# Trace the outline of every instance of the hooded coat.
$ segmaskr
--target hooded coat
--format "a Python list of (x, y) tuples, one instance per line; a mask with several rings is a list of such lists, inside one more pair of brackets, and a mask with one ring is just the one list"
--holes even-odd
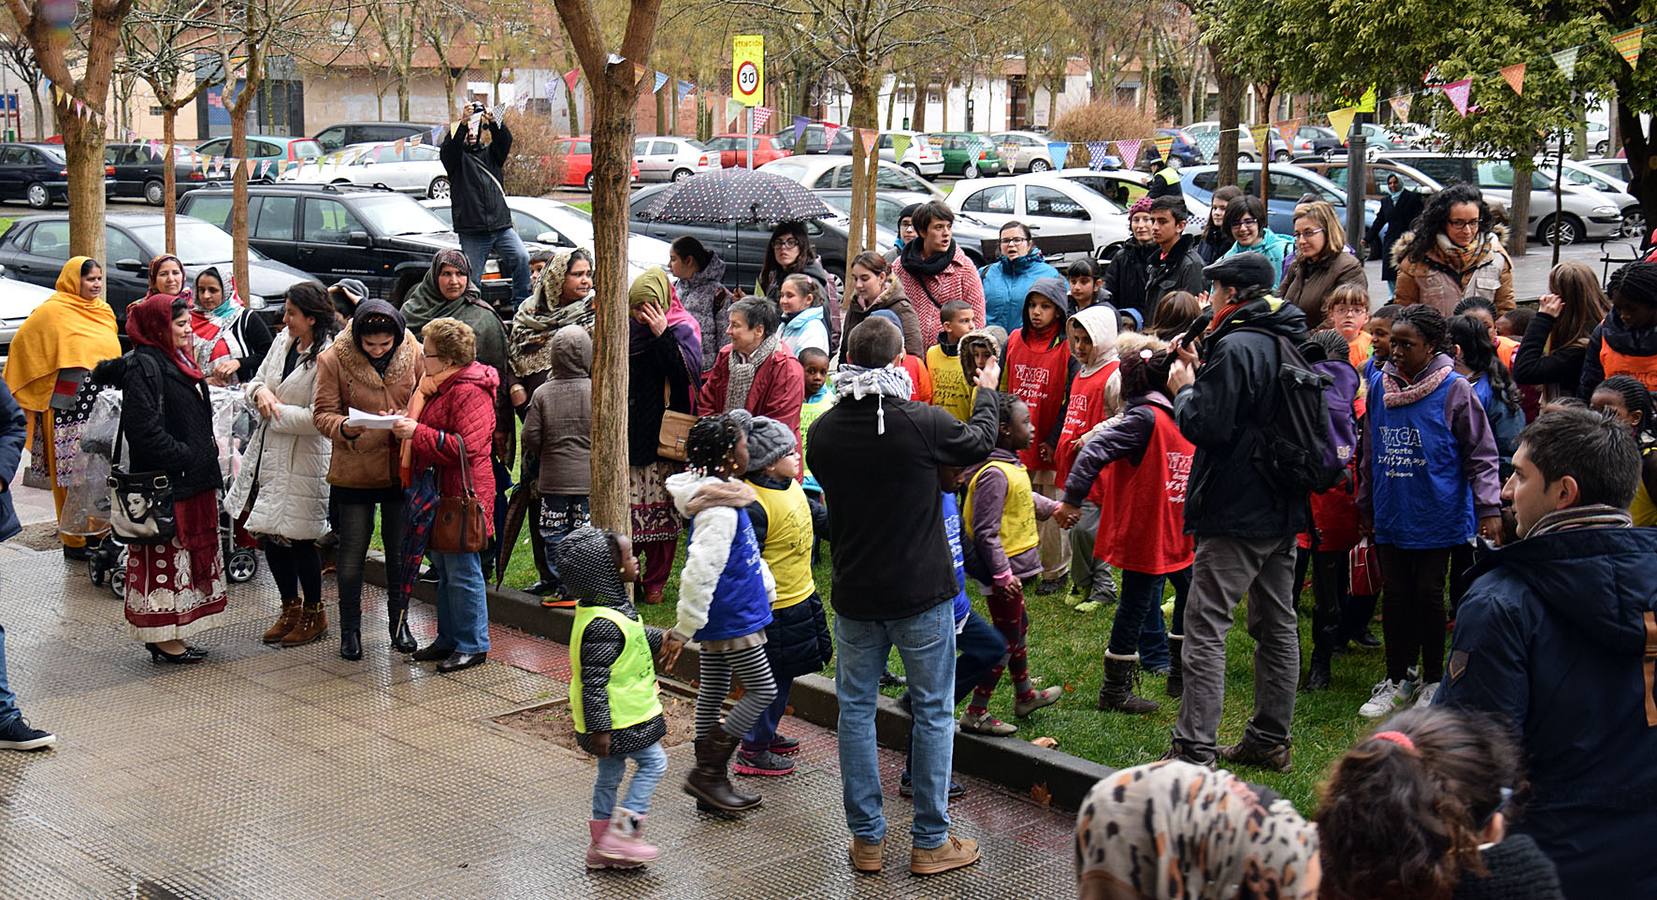
[(811, 306), (793, 314), (785, 314), (779, 330), (779, 336), (790, 354), (797, 357), (800, 351), (812, 346), (830, 354), (829, 335), (822, 306)]
[(1067, 283), (1061, 278), (1035, 280), (1026, 295), (1040, 293), (1057, 308), (1057, 314), (1052, 335), (1042, 340), (1032, 326), (1027, 301), (1021, 309), (1021, 327), (1010, 335), (1002, 356), (1002, 390), (1016, 394), (1029, 407), (1035, 438), (1034, 444), (1019, 456), (1030, 471), (1051, 471), (1055, 464), (1041, 460), (1041, 445), (1056, 447), (1066, 414), (1070, 386), (1081, 365), (1067, 350)]
[(465, 129), (451, 130), (440, 146), (440, 159), (450, 180), (454, 230), (458, 233), (475, 233), (490, 232), (512, 227), (512, 216), (506, 201), (503, 167), (510, 154), (514, 136), (503, 123), (496, 122), (482, 126), (490, 132), (491, 140), (487, 145), (467, 143), (461, 132)]
[(468, 281), (464, 293), (455, 300), (444, 299), (437, 282), (438, 271), (442, 265), (452, 265), (469, 274), (469, 265), (460, 251), (444, 250), (434, 255), (433, 263), (422, 280), (409, 292), (400, 309), (409, 330), (419, 336), (426, 324), (437, 318), (450, 317), (462, 321), (473, 329), (476, 345), (476, 361), (493, 368), (497, 374), (497, 394), (495, 400), (498, 429), (508, 440), (503, 460), (513, 459), (516, 430), (509, 392), (513, 379), (509, 370), (506, 329), (498, 314), (483, 298), (477, 284)]
[(769, 285), (755, 284), (762, 289), (765, 297), (775, 303), (780, 303), (781, 284), (789, 274), (804, 274), (817, 282), (824, 299), (822, 306), (825, 314), (824, 321), (828, 331), (831, 357), (838, 347), (841, 333), (841, 307), (838, 289), (823, 264), (821, 258), (815, 256), (803, 263), (798, 273), (778, 271)]
[(725, 344), (728, 325), (728, 308), (733, 294), (723, 283), (727, 267), (723, 259), (716, 253), (711, 253), (708, 264), (694, 275), (678, 280), (676, 288), (683, 306), (699, 323), (702, 343), (702, 371), (712, 368), (719, 350)]
[(669, 476), (665, 484), (680, 515), (690, 523), (690, 540), (682, 573), (675, 631), (698, 641), (734, 640), (762, 631), (772, 620), (771, 607), (776, 598), (776, 584), (763, 558), (746, 508), (757, 499), (753, 489), (745, 483), (686, 471)]
[(538, 466), (537, 487), (540, 494), (586, 496), (591, 490), (591, 370), (593, 350), (591, 338), (582, 327), (571, 324), (554, 333), (550, 344), (552, 366), (547, 379), (536, 391), (531, 400), (521, 437), (525, 462)]
[(1531, 836), (1556, 865), (1566, 897), (1657, 897), (1657, 860), (1649, 839), (1657, 826), (1657, 704), (1652, 695), (1657, 644), (1657, 530), (1641, 528), (1577, 528), (1534, 536), (1485, 554), (1470, 572), (1471, 583), (1458, 610), (1447, 672), (1434, 704), (1496, 714), (1511, 722), (1522, 739), (1532, 793), (1525, 816), (1511, 830)]
[(1476, 296), (1493, 301), (1499, 316), (1515, 308), (1512, 264), (1505, 247), (1507, 229), (1497, 225), (1492, 232), (1482, 234), (1479, 239), (1484, 242), (1475, 261), (1464, 267), (1437, 243), (1437, 236), (1426, 238), (1435, 242), (1420, 262), (1410, 259), (1411, 250), (1420, 236), (1411, 231), (1401, 235), (1391, 251), (1392, 259), (1398, 270), (1393, 302), (1403, 306), (1424, 303), (1432, 305), (1448, 318), (1462, 298)]
[(901, 281), (893, 274), (889, 274), (885, 287), (873, 302), (865, 307), (855, 293), (848, 295), (842, 329), (843, 336), (849, 336), (858, 324), (879, 310), (889, 310), (898, 317), (900, 329), (903, 333), (905, 353), (918, 357), (923, 357), (930, 342), (925, 338), (916, 313), (904, 292)]
[(1085, 330), (1092, 342), (1092, 357), (1079, 361), (1070, 385), (1055, 452), (1057, 478), (1061, 481), (1066, 479), (1076, 456), (1095, 430), (1122, 411), (1121, 384), (1117, 342), (1119, 317), (1110, 305), (1096, 305), (1080, 311), (1070, 318), (1070, 323)]
[[(390, 430), (364, 429), (351, 438), (342, 429), (351, 408), (373, 413), (406, 410), (415, 387), (425, 370), (419, 341), (403, 326), (403, 316), (384, 300), (368, 299), (358, 306), (351, 323), (317, 359), (316, 386), (312, 414), (316, 429), (332, 441), (327, 480), (334, 488), (374, 490), (398, 489), (398, 445)], [(368, 317), (390, 317), (399, 333), (382, 372), (363, 351), (354, 333)]]
[(237, 512), (244, 509), (250, 496), (254, 501), (243, 527), (253, 534), (277, 536), (291, 540), (316, 540), (328, 531), (329, 487), (326, 477), (330, 467), (331, 440), (315, 426), (313, 403), (318, 372), (317, 358), (301, 359), (289, 374), (282, 374), (292, 339), (286, 328), (276, 336), (256, 375), (243, 389), (250, 403), (260, 387), (270, 389), (279, 403), (274, 417), (262, 420), (249, 445), (236, 481), (226, 498), (225, 508)]
[(1039, 279), (1063, 277), (1059, 271), (1045, 260), (1039, 249), (1032, 249), (1028, 254), (1014, 259), (1002, 258), (982, 268), (979, 273), (983, 286), (985, 308), (984, 312), (985, 320), (978, 324), (997, 325), (1010, 332), (1019, 326), (1026, 297), (1034, 283)]
[(1657, 328), (1634, 330), (1627, 327), (1617, 312), (1612, 308), (1601, 323), (1591, 332), (1581, 368), (1578, 396), (1588, 399), (1596, 387), (1606, 378), (1616, 374), (1630, 374), (1645, 383), (1648, 389), (1657, 388)]

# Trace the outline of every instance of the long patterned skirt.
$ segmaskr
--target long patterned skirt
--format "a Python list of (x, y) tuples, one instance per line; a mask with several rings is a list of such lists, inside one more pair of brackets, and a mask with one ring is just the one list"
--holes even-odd
[[(29, 412), (30, 428), (31, 472), (25, 483), (38, 485), (40, 475), (44, 474), (44, 482), (52, 491), (55, 511), (61, 519), (70, 489), (79, 485), (85, 477), (81, 439), (99, 390), (89, 379), (83, 382), (72, 407), (68, 409), (50, 409), (44, 412)], [(71, 530), (60, 533), (61, 542), (68, 547), (84, 547), (86, 537)]]
[(680, 519), (665, 486), (666, 479), (680, 470), (677, 463), (659, 460), (649, 466), (629, 467), (629, 493), (631, 508), (631, 539), (635, 544), (674, 540), (681, 530)]
[(132, 544), (128, 549), (125, 613), (134, 638), (146, 642), (178, 641), (215, 626), (227, 603), (227, 588), (219, 537), (219, 502), (217, 491), (208, 490), (174, 503), (178, 534), (166, 544), (150, 545)]

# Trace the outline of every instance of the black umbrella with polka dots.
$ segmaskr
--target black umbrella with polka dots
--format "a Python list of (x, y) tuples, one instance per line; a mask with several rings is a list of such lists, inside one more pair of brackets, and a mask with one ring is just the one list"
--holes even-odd
[(668, 187), (638, 215), (645, 221), (664, 221), (686, 224), (773, 224), (786, 221), (802, 221), (836, 215), (834, 211), (811, 191), (794, 181), (774, 174), (741, 168), (732, 168), (693, 176)]

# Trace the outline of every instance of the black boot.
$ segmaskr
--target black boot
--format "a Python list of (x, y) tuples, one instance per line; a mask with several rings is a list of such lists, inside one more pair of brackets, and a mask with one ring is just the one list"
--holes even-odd
[(342, 659), (353, 661), (361, 660), (363, 655), (360, 631), (355, 629), (349, 630), (342, 628), (339, 653)]
[(1133, 690), (1139, 659), (1138, 654), (1120, 656), (1107, 651), (1105, 655), (1103, 683), (1098, 698), (1097, 709), (1108, 710), (1138, 715), (1154, 712), (1160, 707), (1156, 702), (1134, 695)]
[(729, 760), (738, 746), (738, 739), (716, 727), (710, 734), (695, 741), (695, 766), (684, 782), (684, 791), (699, 800), (698, 806), (707, 805), (726, 812), (740, 812), (758, 806), (762, 800), (759, 796), (740, 792), (729, 781), (727, 768)]
[(392, 649), (399, 653), (412, 653), (418, 649), (418, 644), (408, 625), (407, 599), (403, 598), (400, 602), (394, 600), (389, 603), (389, 630)]
[(1331, 665), (1332, 649), (1326, 641), (1314, 644), (1309, 670), (1304, 680), (1303, 689), (1309, 691), (1327, 690), (1331, 684)]
[(1179, 635), (1170, 633), (1168, 637), (1170, 648), (1170, 673), (1167, 680), (1165, 691), (1167, 696), (1178, 699), (1183, 695), (1183, 635)]

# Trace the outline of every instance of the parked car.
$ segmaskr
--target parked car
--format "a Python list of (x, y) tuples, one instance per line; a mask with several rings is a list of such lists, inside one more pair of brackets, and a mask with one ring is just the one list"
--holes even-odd
[(419, 197), (448, 197), (450, 182), (436, 147), (403, 144), (400, 151), (393, 142), (352, 146), (324, 157), (317, 164), (283, 172), (277, 180), (282, 183), (323, 184), (350, 184), (364, 186), (380, 186)]
[(792, 155), (820, 154), (841, 155), (850, 155), (852, 151), (853, 130), (848, 127), (837, 128), (831, 141), (827, 141), (827, 131), (821, 123), (810, 123), (805, 128), (799, 146), (796, 145), (795, 129), (791, 127), (769, 135), (774, 145)]
[[(530, 252), (541, 250), (565, 250), (580, 247), (591, 251), (594, 246), (594, 230), (590, 214), (562, 202), (538, 197), (508, 196), (507, 203), (512, 215), (514, 228)], [(651, 266), (667, 266), (670, 244), (651, 237), (636, 234), (629, 237), (628, 246), (629, 281)], [(446, 225), (452, 225), (451, 201), (445, 198), (425, 201), (421, 204)], [(498, 260), (492, 255), (483, 277), (489, 281), (499, 278)]]
[[(763, 171), (785, 177), (814, 190), (829, 188), (852, 188), (852, 160), (850, 156), (826, 155), (808, 155), (778, 159), (761, 167)], [(882, 160), (878, 165), (876, 175), (877, 189), (915, 192), (941, 199), (944, 194), (923, 178), (891, 162)]]
[(1008, 163), (1011, 172), (1044, 172), (1055, 168), (1048, 145), (1050, 141), (1046, 135), (1027, 130), (992, 133), (989, 137), (999, 150), (1000, 154)]
[[(1366, 139), (1366, 152), (1372, 154), (1392, 151), (1403, 148), (1396, 143), (1386, 127), (1375, 123), (1359, 123), (1358, 127)], [(1341, 135), (1342, 145), (1346, 146), (1349, 140), (1349, 135)]]
[[(966, 213), (958, 213), (953, 228), (953, 238), (978, 267), (999, 256), (999, 231), (997, 227)], [(878, 241), (887, 246), (895, 243), (902, 209), (911, 204), (925, 202), (932, 198), (929, 194), (901, 191), (876, 190), (875, 213)], [(849, 220), (851, 207), (851, 191), (847, 189), (830, 189), (815, 191), (822, 200)]]
[[(165, 215), (152, 212), (112, 212), (105, 215), (105, 296), (119, 319), (124, 321), (126, 306), (148, 294), (148, 262), (165, 250)], [(68, 213), (51, 213), (20, 218), (0, 238), (0, 264), (11, 277), (44, 287), (55, 285), (60, 270), (70, 257)], [(233, 242), (231, 236), (218, 226), (181, 212), (176, 218), (176, 253), (184, 264), (187, 280), (206, 267), (216, 266), (228, 274), (233, 264)], [(248, 307), (273, 324), (281, 318), (283, 294), (295, 283), (312, 280), (306, 273), (249, 248), (249, 284), (239, 290)], [(187, 203), (198, 194), (192, 192), (183, 202)]]
[(1592, 159), (1581, 161), (1580, 165), (1590, 168), (1609, 177), (1626, 183), (1632, 180), (1632, 169), (1625, 158), (1604, 158), (1602, 159)]
[[(1629, 238), (1645, 238), (1646, 218), (1639, 200), (1629, 191), (1627, 182), (1582, 162), (1566, 159), (1563, 166), (1563, 184), (1587, 187), (1602, 193), (1616, 202), (1622, 210), (1623, 218), (1622, 236)], [(1550, 162), (1542, 165), (1542, 173), (1546, 178), (1553, 174), (1556, 165)]]
[[(1388, 176), (1397, 175), (1404, 189), (1414, 191), (1423, 195), (1429, 195), (1441, 189), (1443, 185), (1419, 170), (1399, 161), (1379, 159), (1365, 163), (1365, 196), (1367, 200), (1379, 201), (1385, 192), (1384, 186)], [(1344, 194), (1347, 188), (1348, 161), (1338, 157), (1331, 161), (1296, 163), (1300, 167), (1315, 172), (1329, 179)]]
[(1020, 221), (1031, 229), (1036, 247), (1054, 264), (1080, 256), (1093, 256), (1097, 251), (1129, 238), (1126, 210), (1091, 188), (1051, 173), (1037, 173), (1005, 179), (979, 179), (959, 182), (945, 201), (956, 211), (970, 214), (997, 228), (1010, 221)]
[[(1126, 209), (1148, 193), (1151, 177), (1148, 173), (1128, 169), (1104, 171), (1078, 168), (1056, 170), (1052, 175), (1077, 183), (1101, 194), (1121, 208)], [(1186, 231), (1200, 234), (1204, 228), (1209, 214), (1209, 205), (1187, 195), (1185, 199), (1190, 216)]]
[[(58, 202), (68, 204), (68, 168), (63, 146), (50, 144), (0, 143), (0, 201), (23, 199), (33, 209), (45, 209)], [(115, 189), (113, 166), (105, 166), (106, 196)]]
[[(1184, 131), (1209, 153), (1217, 156), (1220, 139), (1220, 123), (1216, 121), (1204, 121), (1184, 126)], [(1261, 157), (1261, 152), (1248, 125), (1239, 127), (1238, 150), (1240, 160), (1250, 162), (1258, 161)], [(1270, 128), (1270, 142), (1273, 161), (1287, 161), (1290, 156), (1290, 148), (1275, 128)]]
[(1610, 134), (1608, 124), (1596, 122), (1587, 122), (1586, 129), (1587, 145), (1595, 156), (1604, 157), (1610, 148)]
[[(1331, 204), (1344, 216), (1345, 192), (1323, 176), (1304, 168), (1292, 165), (1274, 165), (1269, 168), (1268, 226), (1281, 236), (1293, 233), (1293, 209), (1303, 195), (1310, 193)], [(1182, 189), (1187, 198), (1209, 205), (1213, 193), (1219, 186), (1217, 165), (1181, 169)], [(1258, 196), (1260, 166), (1256, 164), (1239, 164), (1237, 186), (1246, 193)], [(1366, 227), (1372, 222), (1379, 208), (1378, 202), (1366, 201), (1364, 217)]]
[(640, 181), (679, 181), (697, 174), (718, 170), (722, 165), (721, 154), (695, 140), (669, 136), (638, 137), (634, 143), (634, 160)]
[[(1525, 229), (1527, 234), (1544, 243), (1556, 242), (1566, 245), (1583, 240), (1602, 241), (1623, 232), (1623, 211), (1614, 199), (1588, 187), (1569, 184), (1562, 198), (1563, 214), (1556, 215), (1553, 203), (1537, 202), (1542, 194), (1552, 192), (1552, 179), (1534, 169), (1531, 174), (1532, 200)], [(1515, 173), (1509, 161), (1464, 154), (1439, 154), (1420, 152), (1396, 152), (1382, 156), (1380, 160), (1403, 162), (1425, 173), (1441, 184), (1468, 183), (1478, 186), (1487, 201), (1511, 210)]]
[[(1191, 135), (1183, 129), (1175, 128), (1158, 128), (1155, 135), (1160, 138), (1172, 137), (1174, 140), (1168, 154), (1172, 161), (1183, 167), (1203, 164), (1205, 160), (1201, 149)], [(1139, 167), (1148, 169), (1151, 164), (1162, 157), (1154, 141), (1147, 141), (1142, 146)]]
[[(925, 135), (911, 131), (882, 132), (877, 145), (880, 158), (888, 162), (894, 162), (913, 173), (932, 180), (944, 172), (944, 159), (940, 150), (932, 145)], [(906, 136), (911, 140), (900, 160), (895, 153), (895, 140), (896, 136)]]
[[(772, 227), (764, 224), (714, 225), (661, 221), (644, 221), (639, 216), (667, 186), (650, 185), (635, 191), (629, 201), (630, 233), (669, 242), (686, 235), (696, 237), (706, 247), (720, 254), (726, 263), (725, 285), (753, 293), (762, 266)], [(830, 276), (843, 281), (847, 258), (849, 219), (836, 216), (810, 220), (804, 223), (812, 245)], [(890, 245), (877, 242), (876, 251), (887, 249)]]
[[(424, 277), (436, 250), (460, 248), (458, 235), (412, 198), (388, 190), (342, 185), (276, 184), (249, 187), (248, 212), (249, 246), (330, 284), (345, 277), (362, 280), (372, 294), (400, 306), (405, 293)], [(222, 187), (193, 191), (181, 200), (180, 211), (223, 227), (230, 221), (232, 192)], [(511, 299), (510, 285), (483, 285), (484, 298), (510, 315)]]
[(324, 152), (332, 152), (347, 146), (369, 143), (392, 142), (418, 136), (427, 139), (439, 123), (391, 122), (360, 122), (337, 124), (324, 129), (316, 134), (313, 139)]
[(987, 177), (1011, 171), (1010, 161), (1004, 160), (999, 153), (994, 142), (984, 135), (959, 132), (928, 133), (927, 138), (941, 150), (944, 161), (943, 170), (945, 174), (956, 174), (964, 178)]
[[(321, 147), (311, 138), (262, 135), (248, 135), (246, 144), (247, 150), (243, 158), (250, 158), (261, 164), (256, 174), (262, 171), (266, 162), (276, 163), (282, 161), (293, 162), (315, 159), (323, 155)], [(233, 156), (231, 138), (224, 137), (206, 141), (197, 146), (194, 151), (198, 156), (221, 159)], [(267, 180), (275, 178), (277, 174), (273, 167), (269, 174), (260, 176)]]
[(714, 135), (705, 145), (708, 149), (720, 153), (720, 168), (746, 168), (749, 164), (749, 149), (751, 144), (753, 151), (753, 164), (756, 168), (776, 159), (790, 155), (788, 150), (779, 143), (777, 137), (769, 134), (751, 135), (735, 133)]
[(1327, 159), (1336, 154), (1344, 152), (1344, 137), (1336, 134), (1332, 128), (1318, 125), (1302, 125), (1296, 131), (1291, 150), (1292, 155), (1309, 154), (1320, 156)]
[[(593, 185), (591, 140), (589, 136), (584, 135), (572, 137), (561, 138), (554, 143), (553, 155), (561, 157), (564, 168), (563, 178), (561, 183), (565, 186), (576, 186), (591, 190)], [(632, 165), (631, 180), (637, 182), (641, 170), (636, 160)]]
[(0, 357), (9, 355), (9, 347), (18, 329), (31, 313), (53, 293), (53, 289), (12, 277), (0, 267)]
[[(162, 206), (165, 198), (165, 163), (144, 144), (130, 143), (110, 143), (105, 145), (105, 161), (113, 170), (114, 185), (112, 196), (143, 199), (151, 205)], [(189, 149), (175, 145), (173, 149), (174, 162), (175, 196), (183, 196), (186, 192), (210, 183), (208, 177), (197, 167), (190, 164)]]

